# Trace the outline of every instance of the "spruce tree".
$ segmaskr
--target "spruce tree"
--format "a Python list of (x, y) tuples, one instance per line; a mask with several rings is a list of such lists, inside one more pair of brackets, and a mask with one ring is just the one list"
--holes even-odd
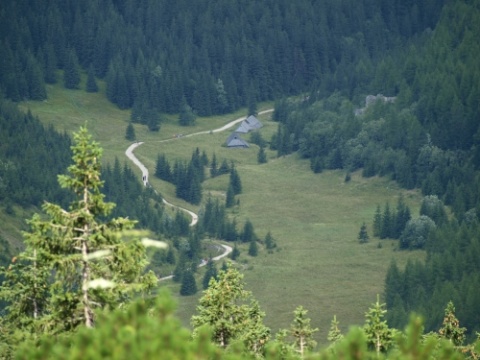
[(75, 51), (72, 49), (70, 49), (67, 54), (64, 69), (64, 84), (65, 88), (70, 89), (78, 89), (80, 82), (80, 77), (78, 60)]
[(182, 107), (179, 116), (179, 124), (182, 126), (191, 126), (195, 125), (196, 115), (192, 109), (188, 104), (184, 98), (182, 102)]
[(262, 164), (267, 163), (267, 157), (263, 146), (260, 146), (259, 151), (257, 155), (257, 160), (259, 164)]
[(392, 212), (391, 212), (389, 203), (387, 201), (382, 217), (382, 224), (380, 238), (383, 239), (390, 238), (393, 232), (394, 226), (394, 216), (392, 216)]
[(343, 337), (339, 328), (339, 323), (336, 318), (335, 314), (331, 322), (330, 330), (329, 330), (327, 339), (334, 345), (337, 342), (344, 338)]
[(230, 172), (230, 168), (226, 159), (224, 159), (221, 164), (216, 174), (217, 176), (229, 173)]
[(377, 300), (365, 315), (366, 319), (366, 322), (363, 328), (368, 340), (369, 347), (373, 349), (378, 355), (382, 352), (386, 352), (393, 342), (393, 330), (388, 327), (387, 323), (384, 319), (387, 310), (385, 310), (385, 304), (380, 304), (379, 297), (377, 294)]
[(235, 260), (240, 256), (240, 251), (237, 245), (237, 243), (235, 243), (232, 251), (230, 255), (230, 259)]
[[(59, 333), (72, 330), (81, 325), (92, 327), (95, 323), (95, 309), (111, 309), (129, 301), (135, 293), (146, 291), (157, 281), (153, 273), (143, 274), (144, 268), (147, 263), (144, 245), (132, 238), (139, 232), (132, 231), (135, 222), (125, 218), (115, 218), (106, 222), (101, 221), (108, 217), (115, 204), (104, 202), (104, 196), (100, 190), (103, 184), (100, 175), (102, 149), (92, 139), (86, 128), (81, 128), (79, 132), (74, 134), (73, 163), (68, 169), (70, 175), (62, 175), (58, 177), (60, 185), (74, 193), (75, 199), (66, 210), (55, 204), (47, 202), (43, 205), (44, 216), (34, 215), (30, 221), (31, 231), (25, 234), (26, 251), (19, 255), (20, 262), (12, 267), (19, 281), (11, 283), (8, 290), (3, 286), (0, 292), (1, 297), (10, 301), (9, 315), (13, 325), (18, 320), (25, 326), (41, 327), (44, 333)], [(29, 299), (30, 305), (22, 304), (21, 298)], [(24, 312), (25, 308), (33, 309), (29, 314)], [(160, 243), (149, 240), (145, 244)], [(30, 317), (31, 321), (25, 321), (25, 317)]]
[(180, 291), (180, 295), (184, 296), (188, 296), (193, 295), (197, 293), (197, 287), (195, 278), (193, 272), (190, 270), (188, 270), (183, 273)]
[(250, 242), (257, 239), (256, 235), (255, 234), (252, 222), (248, 219), (247, 219), (244, 225), (243, 231), (241, 235), (241, 238), (242, 242)]
[(373, 221), (373, 235), (376, 237), (380, 237), (382, 233), (382, 217), (380, 205), (377, 205), (377, 206)]
[(89, 92), (98, 92), (98, 86), (95, 79), (94, 68), (92, 64), (89, 67), (88, 71), (86, 87), (86, 91)]
[(266, 234), (264, 241), (266, 249), (270, 251), (276, 247), (276, 244), (274, 239), (270, 231)]
[(230, 186), (232, 186), (235, 196), (242, 193), (242, 186), (240, 178), (237, 171), (235, 167), (232, 162), (230, 173), (229, 187)]
[(235, 204), (235, 196), (233, 187), (230, 184), (227, 191), (226, 196), (225, 206), (226, 208), (230, 208), (234, 206)]
[(294, 320), (290, 328), (289, 333), (294, 339), (294, 345), (295, 349), (300, 355), (301, 359), (303, 359), (308, 351), (312, 350), (316, 346), (316, 342), (313, 338), (313, 334), (318, 331), (318, 328), (312, 328), (310, 324), (311, 319), (306, 316), (309, 311), (300, 306), (295, 309), (294, 314)]
[(51, 43), (47, 43), (45, 47), (44, 54), (44, 73), (45, 81), (46, 83), (53, 84), (57, 82), (56, 75), (57, 61), (55, 53), (55, 49)]
[(217, 161), (215, 153), (214, 153), (212, 157), (212, 159), (210, 167), (210, 176), (213, 178), (217, 176), (217, 170), (218, 172), (217, 165)]
[(254, 239), (252, 240), (251, 240), (249, 245), (248, 254), (249, 255), (253, 257), (257, 256), (258, 254), (258, 247), (257, 243), (255, 239)]
[(459, 320), (455, 317), (455, 308), (453, 302), (449, 301), (445, 310), (445, 315), (442, 323), (442, 327), (440, 328), (439, 333), (443, 338), (447, 339), (456, 346), (462, 346), (465, 336), (466, 328), (461, 328)]
[(193, 329), (193, 338), (199, 337), (199, 332), (201, 327), (208, 324), (212, 332), (212, 341), (224, 349), (235, 340), (243, 341), (244, 343), (252, 352), (260, 354), (269, 337), (270, 330), (263, 325), (264, 313), (260, 311), (258, 304), (253, 298), (251, 293), (244, 289), (243, 275), (237, 270), (228, 264), (226, 270), (219, 271), (218, 280), (212, 279), (208, 288), (204, 291), (197, 307), (197, 315), (192, 316), (191, 322)]
[(358, 235), (358, 239), (361, 244), (366, 243), (369, 241), (369, 237), (366, 226), (365, 222), (364, 222), (361, 227)]
[(130, 121), (129, 124), (127, 126), (125, 135), (125, 139), (131, 141), (135, 141), (136, 137), (135, 130), (132, 123)]

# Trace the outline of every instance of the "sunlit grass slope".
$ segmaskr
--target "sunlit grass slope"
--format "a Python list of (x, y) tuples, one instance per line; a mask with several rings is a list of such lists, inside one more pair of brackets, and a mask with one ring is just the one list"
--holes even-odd
[[(387, 179), (376, 178), (366, 179), (355, 173), (349, 183), (344, 182), (345, 173), (340, 171), (326, 171), (317, 175), (310, 171), (308, 161), (300, 159), (296, 154), (276, 159), (274, 152), (268, 150), (269, 163), (261, 165), (257, 163), (258, 146), (254, 145), (247, 149), (229, 149), (222, 146), (231, 131), (174, 139), (175, 134), (188, 134), (217, 128), (245, 114), (244, 110), (234, 114), (198, 119), (196, 127), (177, 127), (175, 116), (171, 116), (158, 133), (151, 133), (143, 126), (135, 126), (137, 140), (146, 142), (134, 152), (153, 174), (157, 155), (163, 152), (172, 163), (176, 159), (189, 160), (195, 148), (205, 151), (210, 159), (214, 152), (219, 162), (225, 158), (235, 163), (240, 175), (244, 191), (238, 198), (241, 204), (232, 212), (241, 226), (247, 218), (252, 221), (258, 236), (262, 238), (270, 230), (278, 245), (278, 250), (271, 254), (262, 249), (256, 258), (247, 257), (244, 245), (240, 261), (243, 265), (246, 284), (267, 314), (266, 323), (275, 331), (289, 326), (296, 306), (301, 305), (308, 309), (314, 327), (321, 328), (316, 340), (324, 344), (331, 320), (335, 314), (344, 330), (350, 325), (363, 323), (365, 312), (378, 294), (382, 294), (386, 270), (393, 257), (401, 266), (409, 258), (422, 258), (422, 252), (395, 252), (395, 242), (375, 239), (364, 245), (358, 244), (357, 235), (363, 222), (368, 223), (370, 236), (372, 219), (377, 205), (383, 205), (388, 201), (393, 208), (402, 193), (413, 214), (417, 214), (420, 197), (418, 193), (404, 191)], [(60, 85), (48, 86), (48, 100), (43, 102), (24, 102), (21, 107), (32, 110), (44, 122), (70, 133), (85, 123), (104, 149), (106, 162), (117, 157), (122, 161), (127, 161), (124, 153), (129, 144), (124, 137), (130, 113), (118, 109), (107, 101), (103, 93), (104, 84), (100, 83), (101, 93), (90, 94), (82, 90), (65, 90)], [(222, 198), (226, 190), (229, 176), (223, 176), (204, 182), (204, 200), (210, 195)], [(152, 177), (149, 182), (170, 201), (194, 210), (199, 208), (174, 199), (174, 186)], [(197, 304), (198, 296), (179, 299), (178, 313), (184, 323), (188, 324)], [(265, 125), (260, 133), (267, 141), (276, 130), (277, 124), (271, 121), (270, 114), (259, 117)], [(262, 104), (261, 109), (270, 108), (273, 104)], [(201, 288), (201, 271), (197, 282)]]

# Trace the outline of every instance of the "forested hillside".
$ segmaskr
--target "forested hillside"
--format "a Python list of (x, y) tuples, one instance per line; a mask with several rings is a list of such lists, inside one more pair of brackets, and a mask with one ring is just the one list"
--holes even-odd
[[(6, 96), (14, 101), (26, 98), (41, 100), (47, 97), (44, 84), (59, 81), (54, 69), (61, 69), (66, 73), (65, 87), (78, 88), (78, 71), (90, 69), (97, 77), (107, 80), (109, 99), (121, 108), (135, 107), (134, 121), (147, 122), (146, 115), (179, 112), (183, 99), (200, 115), (228, 112), (253, 102), (273, 99), (311, 89), (320, 82), (323, 95), (340, 88), (352, 94), (364, 92), (365, 87), (375, 76), (375, 66), (386, 52), (436, 24), (444, 1), (358, 1), (348, 0), (310, 1), (224, 1), (220, 0), (174, 1), (134, 1), (126, 0), (92, 1), (50, 1), (46, 3), (26, 0), (18, 1), (3, 1), (0, 15), (1, 87)], [(384, 64), (380, 76), (386, 76), (392, 69)], [(376, 84), (384, 79), (376, 78)]]
[[(455, 1), (445, 6), (439, 23), (433, 32), (427, 32), (411, 43), (403, 53), (395, 52), (382, 60), (378, 70), (385, 64), (390, 64), (384, 82), (375, 88), (375, 93), (383, 93), (396, 98), (370, 97), (369, 107), (362, 101), (352, 102), (347, 90), (342, 90), (326, 99), (319, 99), (315, 91), (307, 101), (297, 102), (282, 100), (277, 102), (275, 118), (281, 125), (272, 142), (280, 156), (296, 151), (310, 160), (312, 170), (317, 173), (327, 169), (345, 169), (347, 173), (361, 169), (364, 177), (377, 175), (389, 176), (407, 189), (419, 187), (426, 196), (419, 218), (410, 222), (399, 237), (401, 249), (426, 249), (428, 254), (426, 263), (409, 263), (403, 272), (393, 263), (386, 280), (386, 298), (390, 323), (400, 327), (406, 323), (408, 313), (415, 311), (425, 315), (427, 331), (438, 327), (442, 319), (439, 310), (451, 299), (457, 305), (459, 318), (472, 334), (479, 329), (480, 319), (480, 262), (480, 234), (479, 230), (480, 192), (479, 150), (480, 146), (480, 65), (478, 61), (480, 50), (479, 34), (480, 4), (476, 1)], [(418, 238), (426, 222), (431, 221), (435, 230), (425, 233), (424, 240)], [(447, 220), (444, 205), (448, 205), (452, 213)], [(390, 213), (383, 211), (383, 222)]]

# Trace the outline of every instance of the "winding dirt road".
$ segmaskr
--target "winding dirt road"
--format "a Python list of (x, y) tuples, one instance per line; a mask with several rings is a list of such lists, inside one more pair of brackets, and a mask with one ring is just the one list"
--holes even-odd
[[(133, 152), (136, 148), (145, 142), (135, 142), (129, 146), (125, 152), (125, 155), (142, 171), (142, 178), (144, 186), (148, 185), (149, 172), (145, 165), (138, 160)], [(183, 137), (189, 137), (206, 134), (222, 132), (243, 121), (247, 117), (243, 116), (228, 123), (222, 127), (216, 129), (198, 132), (186, 135)], [(189, 210), (172, 204), (162, 197), (164, 204), (182, 210), (190, 215), (192, 219), (190, 226), (196, 225), (198, 221), (198, 215)], [(229, 245), (219, 244), (225, 251), (221, 254), (211, 259), (217, 261), (231, 253), (233, 249)], [(259, 112), (258, 115), (274, 112), (274, 109), (268, 109)], [(159, 279), (162, 280), (170, 279), (173, 276), (169, 276)], [(173, 139), (165, 139), (158, 142), (165, 142), (170, 141)], [(207, 262), (203, 261), (199, 266), (205, 266)]]

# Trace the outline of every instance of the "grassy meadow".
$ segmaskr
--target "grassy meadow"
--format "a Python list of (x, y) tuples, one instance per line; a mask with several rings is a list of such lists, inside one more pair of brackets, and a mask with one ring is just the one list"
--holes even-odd
[[(397, 252), (395, 241), (371, 239), (369, 243), (361, 245), (356, 241), (361, 224), (366, 221), (370, 236), (373, 216), (378, 204), (382, 206), (388, 201), (393, 208), (402, 193), (414, 216), (418, 214), (420, 196), (418, 192), (401, 190), (394, 182), (380, 178), (365, 179), (358, 173), (354, 173), (350, 182), (344, 183), (345, 173), (341, 171), (327, 171), (316, 175), (310, 170), (308, 161), (301, 159), (295, 154), (277, 159), (272, 151), (267, 150), (268, 163), (259, 165), (257, 161), (258, 146), (252, 144), (249, 149), (229, 149), (222, 146), (231, 130), (188, 137), (174, 138), (175, 134), (189, 134), (217, 128), (246, 114), (244, 109), (233, 114), (207, 118), (198, 118), (194, 127), (179, 127), (176, 123), (177, 116), (170, 116), (158, 133), (148, 132), (145, 126), (135, 125), (137, 140), (146, 142), (134, 152), (153, 174), (158, 153), (164, 153), (171, 162), (176, 158), (188, 160), (195, 148), (205, 151), (210, 159), (215, 152), (219, 164), (224, 158), (235, 163), (242, 181), (243, 193), (237, 197), (241, 203), (231, 211), (240, 226), (247, 219), (251, 219), (258, 237), (263, 238), (270, 230), (279, 247), (270, 255), (262, 248), (256, 258), (246, 256), (247, 247), (243, 245), (240, 262), (244, 270), (246, 284), (267, 314), (266, 323), (275, 332), (280, 328), (288, 328), (293, 318), (293, 311), (299, 304), (308, 309), (313, 326), (318, 328), (317, 341), (325, 343), (331, 320), (335, 314), (344, 332), (350, 324), (363, 324), (365, 311), (383, 291), (385, 272), (393, 258), (402, 266), (408, 258), (423, 259), (423, 252)], [(104, 160), (110, 162), (117, 156), (122, 162), (127, 161), (124, 153), (130, 143), (124, 137), (130, 112), (117, 109), (104, 96), (104, 84), (99, 82), (101, 93), (93, 94), (80, 90), (65, 90), (61, 85), (47, 86), (48, 100), (41, 102), (25, 102), (20, 105), (25, 110), (29, 109), (45, 123), (52, 124), (59, 130), (70, 133), (86, 123), (90, 131), (104, 149)], [(195, 211), (199, 208), (176, 199), (174, 187), (150, 175), (150, 182), (168, 201)], [(228, 182), (228, 175), (207, 180), (203, 185), (205, 200), (209, 195), (224, 198)], [(187, 326), (201, 292), (195, 296), (178, 299), (178, 314)], [(259, 131), (267, 141), (276, 130), (278, 125), (270, 120), (271, 113), (259, 117), (265, 126)], [(178, 286), (169, 281), (160, 285), (171, 287), (178, 295)], [(271, 108), (274, 104), (260, 104), (259, 110)], [(197, 283), (200, 288), (203, 270), (199, 270)]]

